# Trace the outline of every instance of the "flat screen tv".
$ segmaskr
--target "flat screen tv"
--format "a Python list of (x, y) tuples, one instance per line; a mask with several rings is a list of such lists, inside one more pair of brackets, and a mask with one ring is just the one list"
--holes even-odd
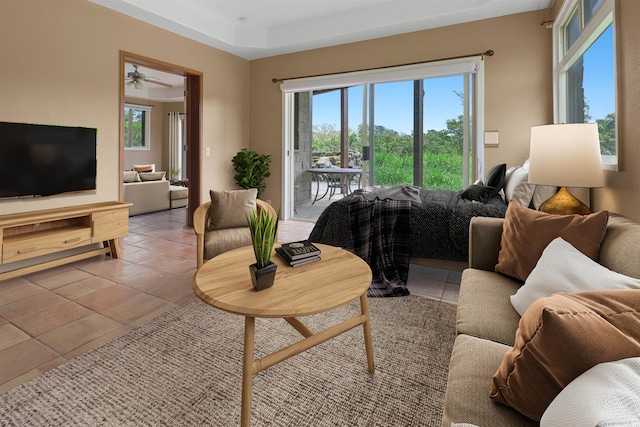
[(96, 191), (96, 171), (97, 129), (91, 128), (0, 122), (0, 198), (40, 197), (75, 192)]

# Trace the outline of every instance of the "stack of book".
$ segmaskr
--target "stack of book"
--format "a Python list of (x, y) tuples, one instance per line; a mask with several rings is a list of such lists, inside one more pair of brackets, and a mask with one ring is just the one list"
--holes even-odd
[(286, 243), (275, 249), (277, 254), (285, 260), (292, 267), (296, 267), (320, 260), (320, 250), (308, 240)]

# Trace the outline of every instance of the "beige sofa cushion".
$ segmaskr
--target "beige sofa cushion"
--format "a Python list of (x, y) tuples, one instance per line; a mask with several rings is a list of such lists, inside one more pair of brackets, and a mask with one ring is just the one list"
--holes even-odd
[(185, 199), (188, 198), (188, 188), (186, 187), (174, 185), (170, 185), (170, 199), (173, 200)]
[(124, 183), (136, 182), (140, 182), (141, 180), (137, 171), (124, 171), (123, 174), (123, 179)]
[(519, 288), (519, 282), (512, 278), (483, 270), (475, 269), (467, 269), (463, 271), (460, 287), (458, 304), (456, 326), (458, 334), (466, 334), (495, 341), (508, 345), (513, 345), (520, 317), (510, 302), (510, 296), (516, 293)]
[(155, 181), (164, 180), (167, 172), (161, 171), (157, 172), (139, 172), (139, 176), (141, 180), (142, 181), (146, 182), (151, 181)]
[(505, 353), (510, 347), (502, 344), (466, 335), (457, 335), (453, 348), (447, 384), (442, 426), (450, 427), (451, 423), (468, 423), (484, 427), (536, 426), (538, 424), (527, 419), (510, 407), (493, 402), (489, 397), (488, 393), (492, 377), (500, 364)]
[(124, 184), (124, 201), (133, 203), (129, 210), (130, 216), (164, 210), (168, 210), (170, 206), (169, 191), (170, 183), (166, 180), (159, 181), (135, 182)]
[(557, 215), (549, 214), (522, 207), (513, 202), (508, 205), (503, 226), (503, 231), (501, 239), (501, 246), (495, 271), (517, 278), (524, 281), (532, 271), (546, 246), (557, 237), (561, 237), (596, 262), (599, 258), (600, 246), (606, 231), (608, 216), (608, 211), (602, 211), (588, 215)]
[(210, 212), (210, 220), (208, 230), (215, 230), (238, 227), (248, 227), (248, 218), (256, 208), (255, 202), (257, 195), (257, 188), (245, 190), (218, 191), (210, 190), (211, 203)]
[(638, 262), (638, 242), (640, 242), (640, 224), (634, 222), (629, 219), (615, 214), (611, 214), (608, 224), (607, 231), (601, 245), (600, 257), (599, 262), (606, 267), (621, 274), (636, 278), (640, 278), (640, 262)]
[(640, 356), (640, 290), (608, 290), (576, 293), (561, 293), (536, 300), (521, 318), (514, 347), (507, 352), (491, 383), (491, 399), (512, 407), (533, 420), (539, 420), (546, 409), (563, 388), (588, 369), (600, 363)]

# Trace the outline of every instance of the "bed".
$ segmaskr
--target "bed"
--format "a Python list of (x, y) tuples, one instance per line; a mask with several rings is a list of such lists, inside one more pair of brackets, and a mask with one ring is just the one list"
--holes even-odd
[[(410, 257), (415, 258), (423, 258), (454, 261), (468, 261), (469, 224), (473, 216), (495, 217), (504, 217), (507, 205), (500, 195), (491, 196), (484, 202), (468, 200), (462, 197), (463, 191), (439, 190), (429, 190), (413, 187), (417, 190), (420, 203), (412, 200), (410, 210)], [(349, 206), (357, 191), (340, 200), (329, 205), (319, 217), (309, 237), (310, 241), (342, 247), (346, 249), (353, 249), (349, 217)]]
[[(506, 170), (506, 164), (498, 164), (489, 169), (484, 180), (475, 183), (464, 190), (457, 191), (447, 190), (429, 190), (404, 184), (390, 188), (410, 187), (413, 197), (409, 210), (409, 255), (413, 263), (458, 270), (465, 268), (468, 261), (469, 225), (472, 217), (504, 217), (508, 203), (512, 201), (521, 205), (537, 209), (546, 200), (557, 192), (558, 188), (553, 186), (536, 185), (528, 183), (529, 159), (520, 166), (514, 166)], [(328, 206), (318, 219), (310, 235), (310, 240), (354, 250), (349, 212), (349, 207), (355, 197), (359, 199), (361, 191), (370, 192), (372, 187), (359, 190)]]

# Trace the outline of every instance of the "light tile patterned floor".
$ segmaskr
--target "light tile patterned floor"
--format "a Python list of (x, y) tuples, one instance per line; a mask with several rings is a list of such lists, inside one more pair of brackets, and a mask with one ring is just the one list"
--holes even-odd
[[(103, 344), (170, 309), (195, 297), (191, 288), (191, 279), (196, 267), (195, 237), (193, 230), (184, 226), (186, 209), (175, 209), (130, 218), (129, 235), (124, 240), (122, 260), (101, 256), (13, 279), (0, 281), (0, 394), (57, 366), (68, 360)], [(453, 303), (457, 301), (461, 273), (411, 264), (408, 285), (412, 294)], [(307, 238), (315, 223), (306, 221), (283, 221), (279, 227), (279, 241), (293, 241)]]

